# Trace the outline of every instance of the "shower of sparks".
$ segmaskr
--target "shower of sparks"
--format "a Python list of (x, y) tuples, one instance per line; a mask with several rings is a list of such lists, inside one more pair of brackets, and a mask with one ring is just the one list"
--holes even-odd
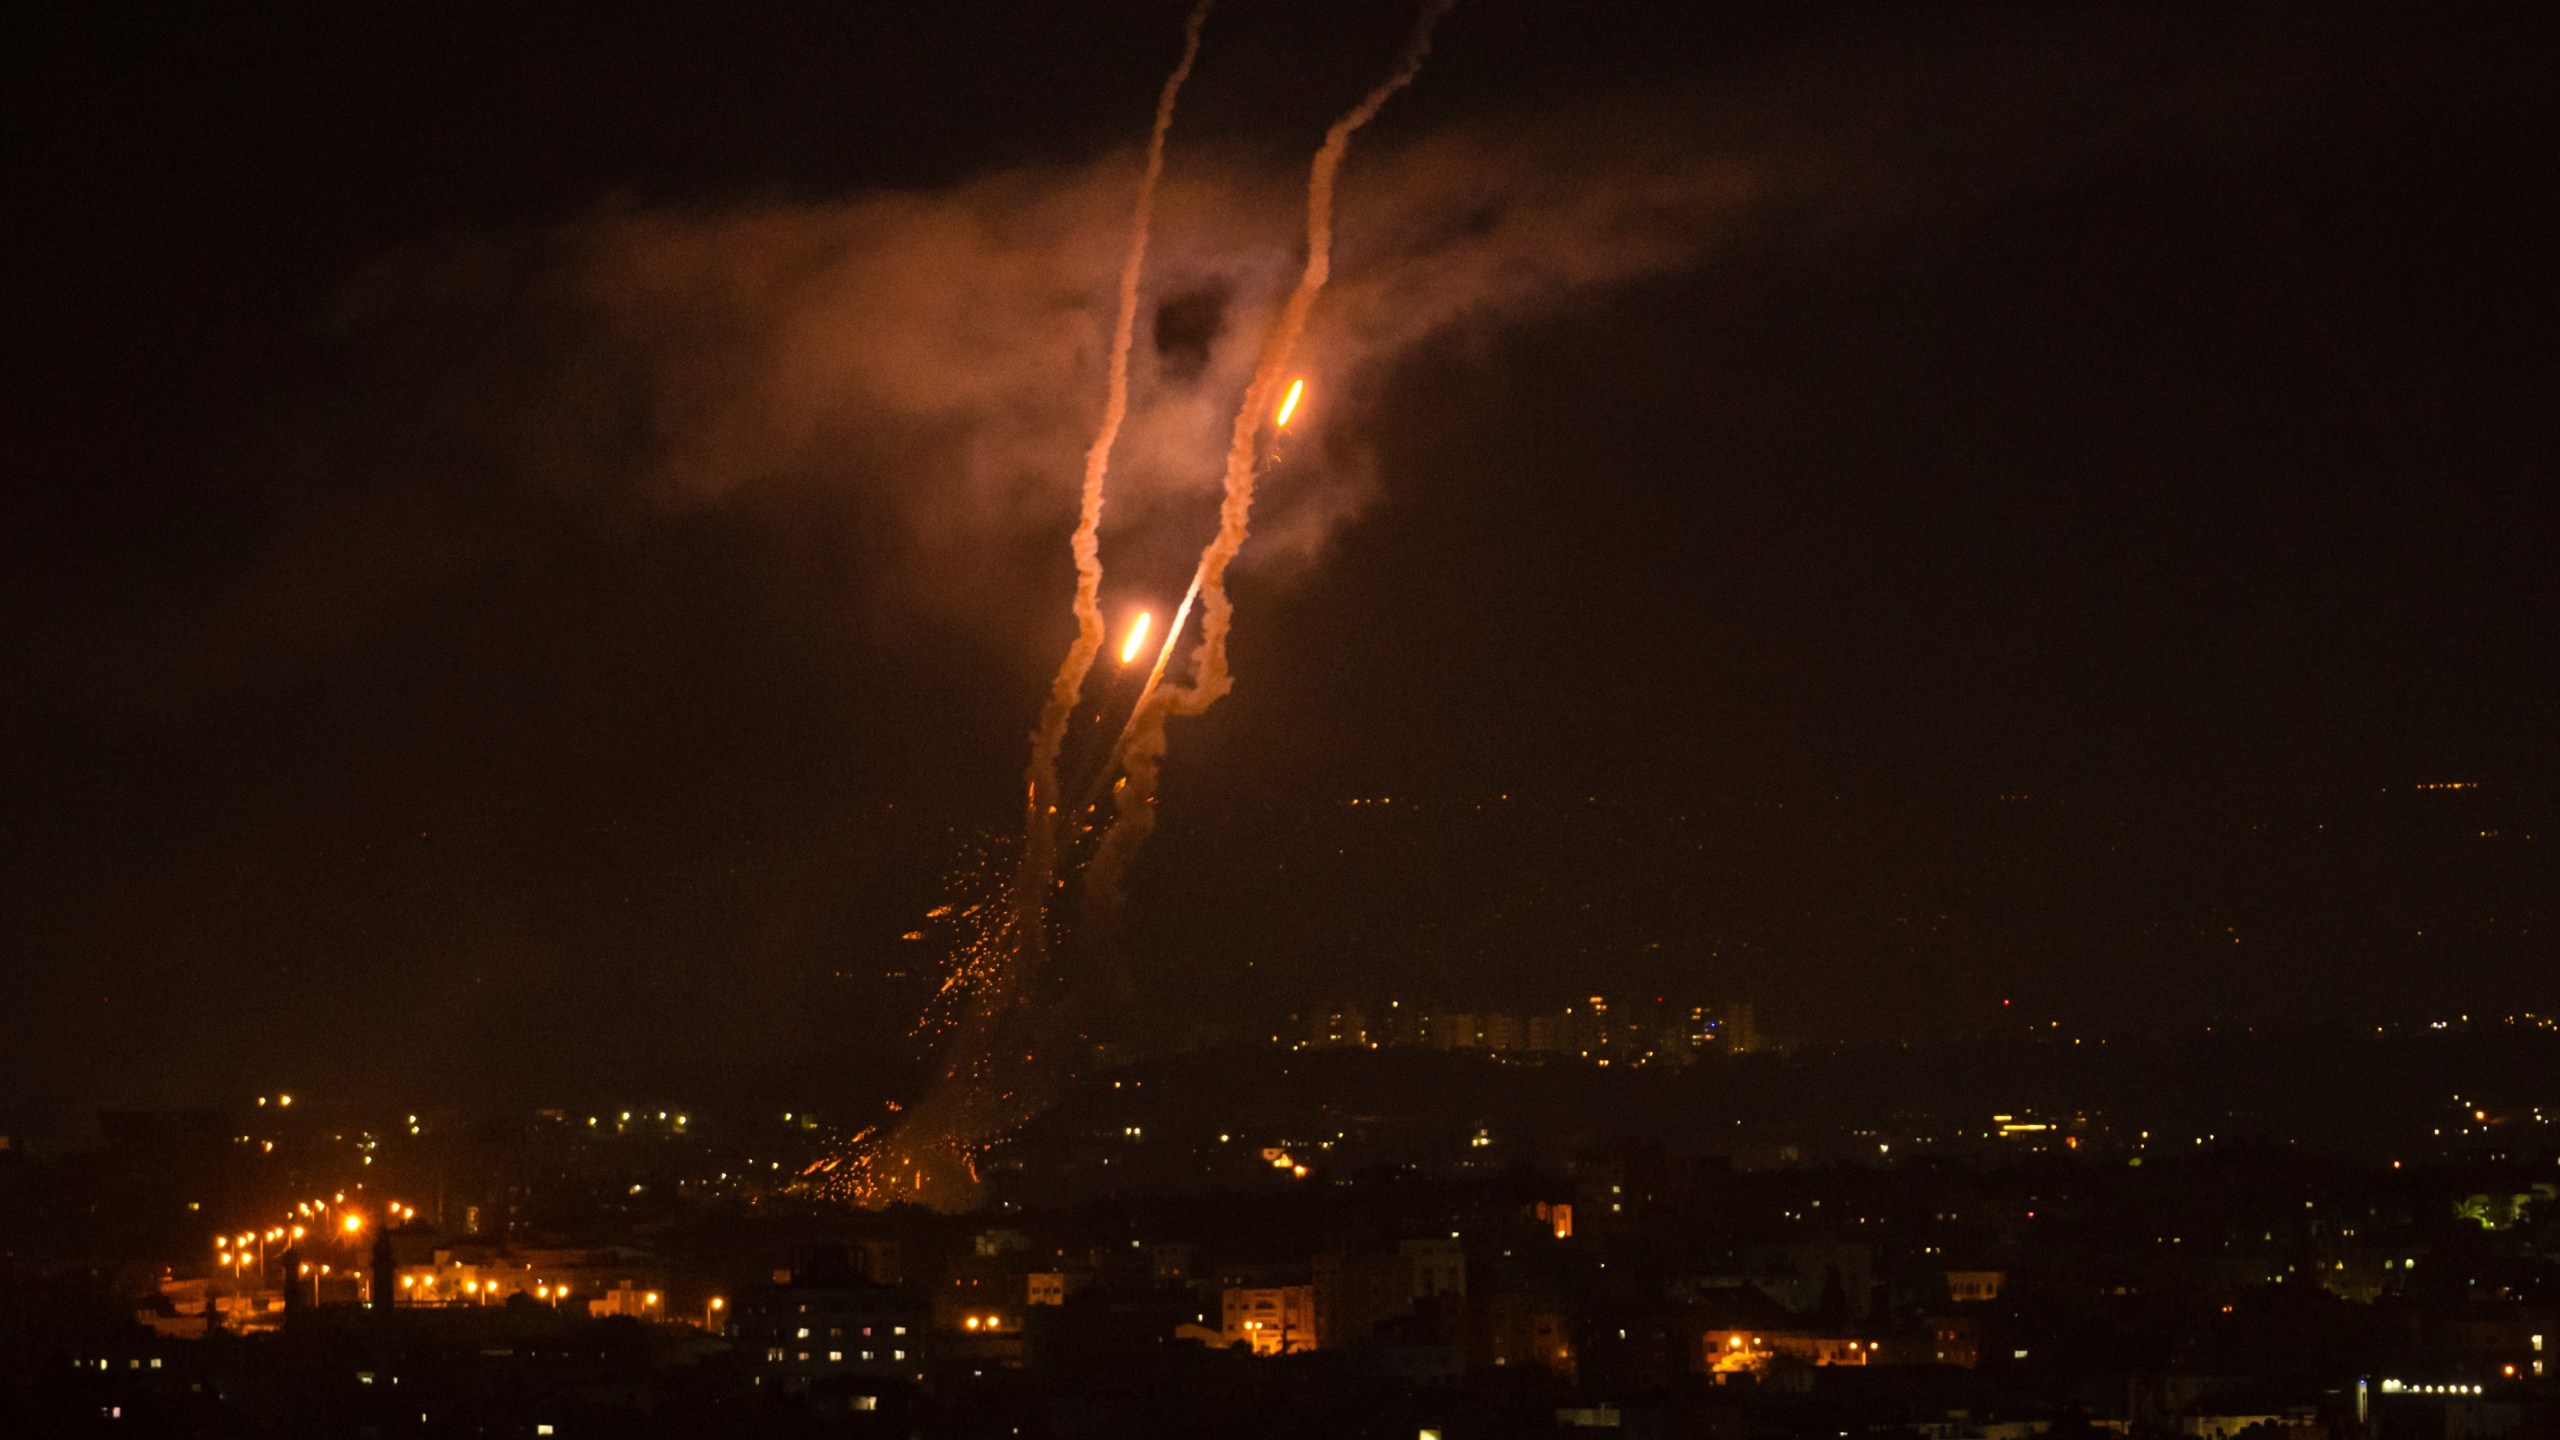
[(965, 851), (942, 880), (946, 900), (928, 913), (928, 919), (947, 921), (942, 976), (910, 1033), (927, 1054), (955, 1029), (973, 996), (995, 983), (1013, 940), (1013, 911), (1006, 898), (1006, 882), (1015, 860), (1011, 838), (993, 836), (983, 837)]
[[(1002, 980), (1005, 960), (1015, 946), (1015, 913), (1006, 889), (1017, 860), (1018, 837), (988, 834), (968, 843), (942, 879), (943, 900), (925, 913), (931, 928), (905, 932), (904, 939), (935, 941), (942, 956), (940, 977), (910, 1032), (918, 1054), (928, 1058), (943, 1050)], [(923, 1199), (933, 1187), (932, 1152), (891, 1151), (877, 1144), (882, 1130), (874, 1125), (840, 1141), (836, 1152), (803, 1170), (794, 1192), (874, 1208), (894, 1201)], [(961, 1156), (974, 1184), (976, 1169), (973, 1156)]]

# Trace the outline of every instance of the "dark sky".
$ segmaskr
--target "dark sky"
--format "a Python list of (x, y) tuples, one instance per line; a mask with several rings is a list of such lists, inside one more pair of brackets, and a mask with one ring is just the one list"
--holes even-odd
[[(2013, 987), (2088, 1020), (2550, 1000), (2547, 938), (2412, 956), (2375, 938), (2449, 893), (2509, 927), (2553, 905), (2548, 841), (2479, 866), (2426, 847), (2473, 831), (2554, 829), (2553, 320), (2547, 49), (2488, 15), (2283, 6), (1469, 4), (1418, 81), (1353, 148), (1315, 427), (1272, 487), (1269, 546), (1240, 572), (1236, 695), (1175, 735), (1164, 846), (1141, 877), (1140, 968), (1180, 994), (1254, 973), (1253, 1003), (1280, 1008), (1365, 984), (1530, 1005), (1599, 985), (1764, 994), (1811, 1033), (1947, 1027)], [(13, 21), (5, 135), (11, 249), (0, 788), (0, 1106), (212, 1099), (270, 1086), (393, 1098), (737, 1090), (896, 1067), (918, 920), (957, 856), (1005, 823), (1039, 686), (1064, 636), (1075, 449), (1098, 404), (1083, 253), (1108, 256), (1179, 6), (962, 4), (604, 9), (63, 7)], [(1235, 287), (1227, 342), (1248, 338), (1314, 136), (1387, 62), (1408, 19), (1390, 7), (1225, 0), (1177, 129), (1162, 288)], [(1118, 602), (1161, 604), (1211, 503), (1157, 453), (1131, 457)], [(1322, 820), (1350, 796), (1397, 796), (1450, 817), (1389, 847), (1413, 871), (1399, 888), (1324, 868), (1357, 848)], [(2329, 815), (2369, 836), (2352, 860), (2268, 859), (2266, 896), (2230, 884), (2230, 837)], [(2275, 958), (2198, 950), (2196, 936), (2251, 903), (2302, 922)], [(2481, 819), (2372, 813), (2360, 798), (2446, 778), (2480, 783)], [(1972, 818), (2017, 793), (2103, 817), (1985, 836)], [(1916, 906), (1963, 933), (1915, 952), (1873, 941)], [(1598, 809), (1491, 822), (1472, 806), (1505, 793)], [(1754, 805), (1837, 805), (1823, 844)], [(2364, 933), (2330, 903), (2384, 894)]]

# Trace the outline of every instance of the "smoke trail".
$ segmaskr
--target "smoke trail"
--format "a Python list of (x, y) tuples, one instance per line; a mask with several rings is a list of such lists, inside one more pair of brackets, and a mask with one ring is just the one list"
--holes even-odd
[(1178, 97), (1198, 57), (1201, 34), (1214, 0), (1199, 0), (1185, 21), (1183, 53), (1160, 92), (1122, 267), (1102, 420), (1085, 462), (1078, 523), (1071, 542), (1078, 578), (1073, 604), (1078, 632), (1063, 657), (1031, 736), (1031, 757), (1026, 771), (1025, 845), (1007, 892), (1008, 921), (995, 947), (998, 958), (975, 977), (968, 1003), (943, 1054), (943, 1067), (929, 1093), (893, 1134), (858, 1158), (849, 1181), (869, 1199), (909, 1198), (944, 1203), (975, 1189), (973, 1150), (1038, 1109), (1036, 1048), (1042, 1038), (1028, 1033), (1024, 987), (1038, 979), (1047, 953), (1047, 902), (1056, 885), (1058, 758), (1070, 718), (1105, 634), (1098, 595), (1103, 577), (1098, 541), (1109, 461), (1127, 412), (1129, 360), (1155, 201)]
[(1428, 55), (1434, 30), (1455, 0), (1426, 0), (1405, 52), (1393, 72), (1329, 128), (1310, 168), (1307, 214), (1307, 259), (1300, 279), (1271, 328), (1232, 427), (1218, 531), (1204, 550), (1191, 589), (1202, 601), (1203, 631), (1190, 686), (1160, 689), (1156, 684), (1190, 606), (1190, 595), (1165, 636), (1165, 650), (1129, 724), (1119, 756), (1125, 777), (1116, 794), (1114, 823), (1097, 850), (1087, 876), (1086, 906), (1089, 934), (1099, 949), (1117, 963), (1116, 928), (1128, 866), (1152, 831), (1168, 718), (1203, 713), (1233, 687), (1226, 654), (1233, 607), (1223, 582), (1227, 569), (1247, 536), (1258, 466), (1257, 439), (1277, 397), (1314, 302), (1329, 279), (1335, 183), (1353, 134), (1368, 123), (1390, 98), (1414, 79)]
[(1086, 455), (1078, 526), (1070, 542), (1078, 576), (1073, 606), (1078, 629), (1058, 669), (1032, 736), (1031, 758), (1026, 773), (1025, 847), (1012, 889), (1015, 953), (995, 987), (1004, 992), (1029, 981), (1041, 968), (1048, 949), (1047, 904), (1056, 882), (1058, 833), (1057, 764), (1067, 727), (1106, 632), (1098, 597), (1103, 574), (1098, 541), (1110, 457), (1127, 412), (1129, 359), (1155, 200), (1179, 93), (1197, 60), (1202, 31), (1214, 0), (1199, 0), (1185, 21), (1183, 53), (1160, 92), (1119, 283), (1119, 303), (1109, 356), (1105, 408), (1098, 432)]
[(1214, 0), (1200, 0), (1186, 20), (1183, 53), (1160, 93), (1119, 285), (1119, 304), (1109, 357), (1106, 403), (1098, 433), (1086, 456), (1078, 526), (1070, 542), (1079, 578), (1073, 605), (1079, 631), (1060, 664), (1034, 732), (1027, 787), (1033, 811), (1029, 832), (1049, 839), (1047, 864), (1054, 864), (1055, 823), (1047, 817), (1054, 809), (1057, 759), (1068, 722), (1106, 631), (1098, 600), (1103, 571), (1097, 544), (1109, 459), (1127, 412), (1129, 359), (1156, 194), (1164, 166), (1164, 154), (1178, 96), (1196, 61), (1202, 30)]

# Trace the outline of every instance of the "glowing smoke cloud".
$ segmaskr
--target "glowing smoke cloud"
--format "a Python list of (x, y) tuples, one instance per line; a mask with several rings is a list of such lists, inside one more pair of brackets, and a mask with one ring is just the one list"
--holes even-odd
[[(1330, 127), (1312, 163), (1308, 187), (1306, 263), (1301, 278), (1273, 324), (1232, 428), (1224, 477), (1219, 529), (1203, 552), (1191, 586), (1166, 633), (1164, 647), (1119, 748), (1125, 779), (1116, 792), (1116, 819), (1098, 849), (1087, 876), (1086, 907), (1091, 939), (1117, 964), (1116, 928), (1127, 868), (1152, 831), (1168, 718), (1203, 713), (1233, 687), (1226, 654), (1233, 607), (1224, 584), (1225, 572), (1247, 537), (1258, 465), (1257, 438), (1277, 399), (1313, 304), (1329, 279), (1335, 183), (1352, 135), (1373, 118), (1390, 98), (1414, 79), (1428, 54), (1433, 30), (1455, 0), (1427, 0), (1406, 51), (1394, 72)], [(1203, 603), (1203, 630), (1191, 685), (1166, 690), (1157, 684), (1196, 597)]]
[(968, 979), (972, 1000), (945, 1052), (938, 1083), (894, 1134), (858, 1159), (845, 1185), (866, 1201), (906, 1198), (945, 1203), (975, 1187), (973, 1149), (1039, 1108), (1040, 1098), (1029, 1093), (1032, 1036), (1017, 1034), (1022, 987), (1038, 975), (1047, 952), (1046, 902), (1056, 883), (1058, 758), (1070, 718), (1105, 633), (1098, 597), (1103, 576), (1098, 540), (1109, 461), (1127, 412), (1129, 359), (1154, 205), (1179, 92), (1195, 64), (1211, 0), (1200, 0), (1186, 20), (1183, 53), (1160, 93), (1121, 273), (1103, 419), (1086, 457), (1078, 525), (1071, 542), (1078, 578), (1073, 606), (1078, 632), (1063, 657), (1035, 728), (1026, 780), (1025, 839), (1002, 924), (979, 935), (970, 947), (1000, 956)]

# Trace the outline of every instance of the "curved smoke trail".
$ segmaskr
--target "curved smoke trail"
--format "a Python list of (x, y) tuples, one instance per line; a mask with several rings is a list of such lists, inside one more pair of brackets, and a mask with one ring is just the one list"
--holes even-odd
[[(1115, 792), (1115, 820), (1098, 847), (1086, 881), (1086, 917), (1091, 939), (1117, 963), (1116, 929), (1128, 866), (1152, 832), (1168, 720), (1175, 715), (1200, 715), (1233, 688), (1226, 647), (1234, 607), (1224, 585), (1225, 572), (1247, 537), (1259, 463), (1257, 439), (1279, 393), (1313, 304), (1329, 279), (1335, 183), (1353, 134), (1368, 123), (1392, 96), (1414, 80), (1429, 53), (1433, 32), (1455, 0), (1426, 0), (1405, 53), (1392, 73), (1329, 128), (1311, 166), (1308, 189), (1306, 264), (1301, 277), (1271, 328), (1232, 426), (1218, 530), (1204, 550), (1189, 593), (1166, 633), (1164, 648), (1121, 742), (1119, 760), (1125, 777)], [(1157, 685), (1196, 595), (1202, 604), (1203, 626), (1191, 685), (1167, 688)]]
[(972, 982), (973, 992), (946, 1048), (934, 1086), (901, 1125), (857, 1161), (844, 1185), (859, 1198), (876, 1201), (903, 1198), (945, 1203), (975, 1188), (974, 1150), (1039, 1108), (1035, 1037), (1024, 1033), (1024, 987), (1038, 979), (1047, 953), (1047, 902), (1056, 885), (1058, 836), (1057, 765), (1066, 730), (1105, 632), (1098, 596), (1103, 576), (1098, 540), (1110, 457), (1127, 413), (1129, 360), (1155, 201), (1179, 93), (1194, 67), (1212, 0), (1199, 0), (1185, 22), (1183, 52), (1160, 93), (1121, 273), (1102, 421), (1085, 461), (1078, 525), (1070, 542), (1078, 574), (1073, 606), (1078, 631), (1062, 660), (1031, 735), (1031, 755), (1026, 774), (1025, 841), (1008, 891), (1005, 921), (979, 943), (995, 957)]
[(1065, 731), (1106, 630), (1098, 599), (1103, 572), (1097, 543), (1110, 457), (1127, 412), (1129, 363), (1144, 263), (1149, 246), (1153, 209), (1178, 96), (1196, 61), (1202, 30), (1214, 0), (1200, 0), (1186, 20), (1184, 52), (1160, 94), (1119, 285), (1119, 304), (1109, 357), (1106, 402), (1097, 436), (1087, 452), (1078, 525), (1071, 542), (1078, 578), (1073, 607), (1079, 630), (1058, 669), (1032, 737), (1032, 756), (1027, 778), (1033, 812), (1027, 833), (1049, 836), (1050, 863), (1054, 863), (1056, 767)]
[(994, 988), (1008, 992), (1038, 974), (1048, 950), (1047, 904), (1056, 884), (1059, 815), (1057, 765), (1068, 724), (1106, 632), (1098, 597), (1103, 575), (1098, 539), (1110, 457), (1127, 412), (1129, 363), (1144, 265), (1150, 242), (1153, 209), (1178, 96), (1197, 59), (1202, 31), (1214, 0), (1199, 0), (1185, 21), (1183, 54), (1160, 92), (1119, 284), (1117, 315), (1109, 354), (1105, 409), (1097, 434), (1086, 455), (1078, 525), (1070, 543), (1078, 576), (1073, 606), (1078, 628), (1056, 674), (1032, 734), (1031, 758), (1026, 773), (1025, 844), (1010, 896), (1014, 912), (1014, 959)]

